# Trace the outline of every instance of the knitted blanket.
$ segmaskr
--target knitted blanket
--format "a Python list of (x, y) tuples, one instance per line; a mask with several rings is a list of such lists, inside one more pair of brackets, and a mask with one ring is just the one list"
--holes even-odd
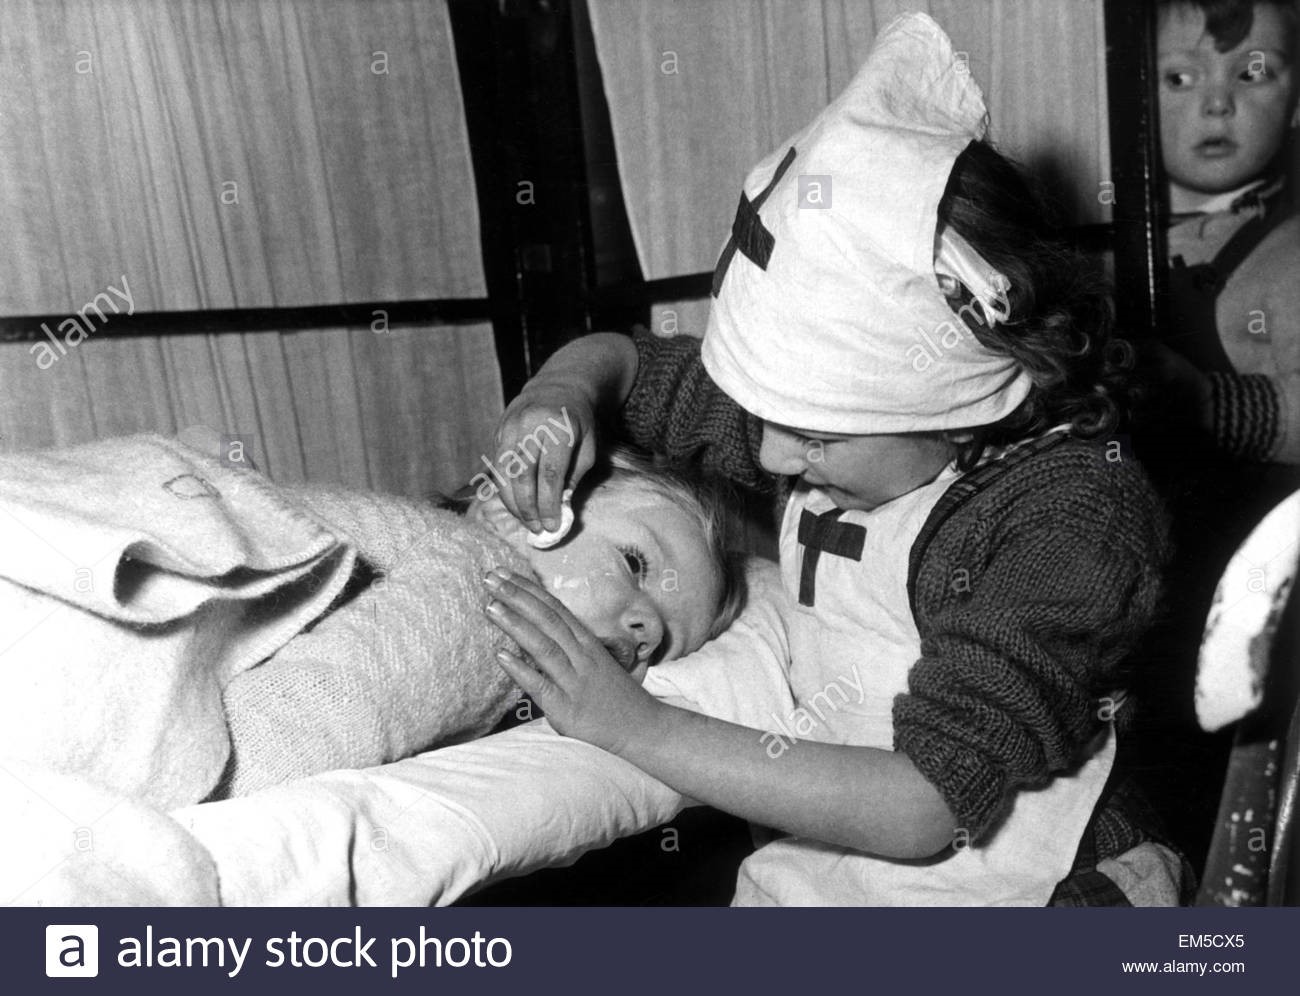
[(483, 574), (496, 565), (531, 574), (527, 560), (497, 536), (456, 514), (411, 501), (372, 494), (349, 494), (318, 488), (295, 488), (291, 495), (354, 545), (373, 577), (354, 597), (331, 610), (308, 631), (293, 638), (268, 661), (235, 677), (225, 688), (224, 699), (232, 740), (231, 766), (217, 796), (246, 794), (264, 787), (327, 770), (368, 767), (407, 757), (429, 747), (473, 738), (488, 732), (518, 698), (518, 690), (494, 659), (496, 649), (519, 649), (483, 615)]
[(87, 780), (109, 791), (166, 809), (201, 799), (218, 783), (230, 749), (220, 691), (232, 677), (270, 655), (326, 608), (350, 576), (355, 554), (336, 534), (258, 475), (230, 467), (162, 436), (136, 436), (69, 448), (0, 456), (0, 766), (15, 762)]

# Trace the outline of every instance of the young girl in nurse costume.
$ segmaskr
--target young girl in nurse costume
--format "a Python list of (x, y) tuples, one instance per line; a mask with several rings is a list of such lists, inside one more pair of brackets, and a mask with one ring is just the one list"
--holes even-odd
[[(834, 104), (752, 170), (717, 270), (705, 340), (589, 336), (560, 351), (511, 405), (498, 434), (504, 447), (562, 408), (585, 428), (576, 449), (546, 452), (535, 478), (517, 480), (507, 503), (531, 529), (553, 528), (561, 490), (591, 466), (595, 411), (615, 415), (637, 441), (786, 496), (779, 557), (791, 605), (789, 682), (799, 708), (759, 730), (661, 704), (624, 673), (570, 614), (536, 585), (513, 575), (489, 576), (490, 614), (528, 654), (501, 662), (559, 730), (619, 754), (683, 794), (788, 834), (758, 849), (741, 867), (736, 904), (965, 905), (1175, 901), (1173, 853), (1145, 840), (1108, 785), (1115, 755), (1118, 663), (1152, 616), (1164, 548), (1163, 520), (1145, 477), (1117, 445), (1098, 438), (1116, 421), (1103, 290), (1043, 231), (1038, 207), (1012, 168), (983, 142), (987, 116), (981, 93), (938, 25), (923, 15), (906, 15), (882, 31), (865, 66)], [(800, 205), (798, 176), (830, 177), (826, 206)]]

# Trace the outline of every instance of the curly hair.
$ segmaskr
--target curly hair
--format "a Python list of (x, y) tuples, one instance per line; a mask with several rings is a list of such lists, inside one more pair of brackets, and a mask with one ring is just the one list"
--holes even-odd
[[(596, 488), (619, 489), (636, 492), (670, 503), (688, 515), (699, 528), (720, 583), (719, 597), (714, 609), (714, 619), (705, 637), (708, 641), (726, 631), (738, 616), (744, 605), (747, 593), (744, 577), (744, 559), (730, 550), (730, 526), (726, 510), (736, 497), (725, 480), (699, 471), (687, 464), (658, 457), (625, 443), (609, 444), (602, 452), (602, 457), (582, 481), (580, 491), (588, 493)], [(584, 496), (577, 494), (575, 504)]]
[(1013, 359), (1032, 379), (1032, 388), (1022, 404), (998, 422), (975, 429), (971, 442), (959, 444), (958, 464), (964, 469), (974, 466), (988, 447), (1007, 446), (1066, 422), (1078, 437), (1095, 438), (1115, 430), (1127, 403), (1128, 371), (1134, 363), (1129, 344), (1112, 338), (1113, 314), (1108, 287), (1099, 267), (1063, 240), (1047, 220), (1046, 203), (1015, 165), (985, 141), (972, 142), (957, 158), (938, 210), (939, 221), (952, 227), (1010, 282), (1007, 294), (1011, 316), (1007, 323), (984, 324), (966, 294), (957, 312), (984, 348)]

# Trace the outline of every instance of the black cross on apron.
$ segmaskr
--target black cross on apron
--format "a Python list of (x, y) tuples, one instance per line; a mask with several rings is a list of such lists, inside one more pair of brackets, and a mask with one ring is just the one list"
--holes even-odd
[(715, 269), (711, 292), (713, 297), (717, 297), (728, 269), (737, 250), (765, 271), (776, 241), (775, 237), (765, 228), (758, 214), (758, 210), (794, 161), (796, 154), (795, 148), (791, 147), (784, 156), (769, 182), (751, 203), (743, 190), (733, 223), (731, 236), (720, 257)]
[(805, 509), (801, 511), (797, 534), (798, 542), (805, 547), (801, 568), (798, 603), (805, 606), (813, 606), (815, 595), (815, 576), (818, 561), (822, 552), (856, 561), (861, 560), (866, 538), (866, 528), (860, 525), (837, 522), (838, 518), (844, 514), (845, 509), (833, 508), (819, 515), (814, 514)]

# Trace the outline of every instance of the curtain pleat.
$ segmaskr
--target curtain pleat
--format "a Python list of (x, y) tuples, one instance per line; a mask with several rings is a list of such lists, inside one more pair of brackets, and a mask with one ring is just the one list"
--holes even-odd
[[(755, 163), (803, 126), (846, 85), (866, 57), (876, 33), (899, 13), (917, 10), (929, 13), (945, 28), (985, 92), (990, 111), (992, 139), (1044, 183), (1068, 223), (1109, 220), (1108, 199), (1100, 195), (1109, 169), (1104, 80), (1102, 0), (687, 0), (666, 4), (627, 0), (587, 0), (610, 109), (624, 195), (643, 271), (651, 279), (711, 270), (728, 235), (743, 179)], [(707, 301), (672, 302), (656, 309), (652, 320), (659, 329), (702, 334), (707, 314)]]
[[(76, 0), (0, 0), (0, 228), (6, 235), (0, 266), (0, 315), (44, 314), (73, 317), (110, 287), (129, 288), (135, 311), (277, 306), (485, 295), (475, 190), (446, 3), (423, 0)], [(0, 344), (0, 448), (23, 449), (145, 430), (172, 432), (200, 424), (248, 439), (258, 465), (279, 479), (333, 481), (408, 493), (450, 489), (471, 475), (503, 405), (494, 343), (489, 325), (374, 331), (369, 328), (113, 339), (111, 310), (89, 337), (42, 370), (33, 343)]]

